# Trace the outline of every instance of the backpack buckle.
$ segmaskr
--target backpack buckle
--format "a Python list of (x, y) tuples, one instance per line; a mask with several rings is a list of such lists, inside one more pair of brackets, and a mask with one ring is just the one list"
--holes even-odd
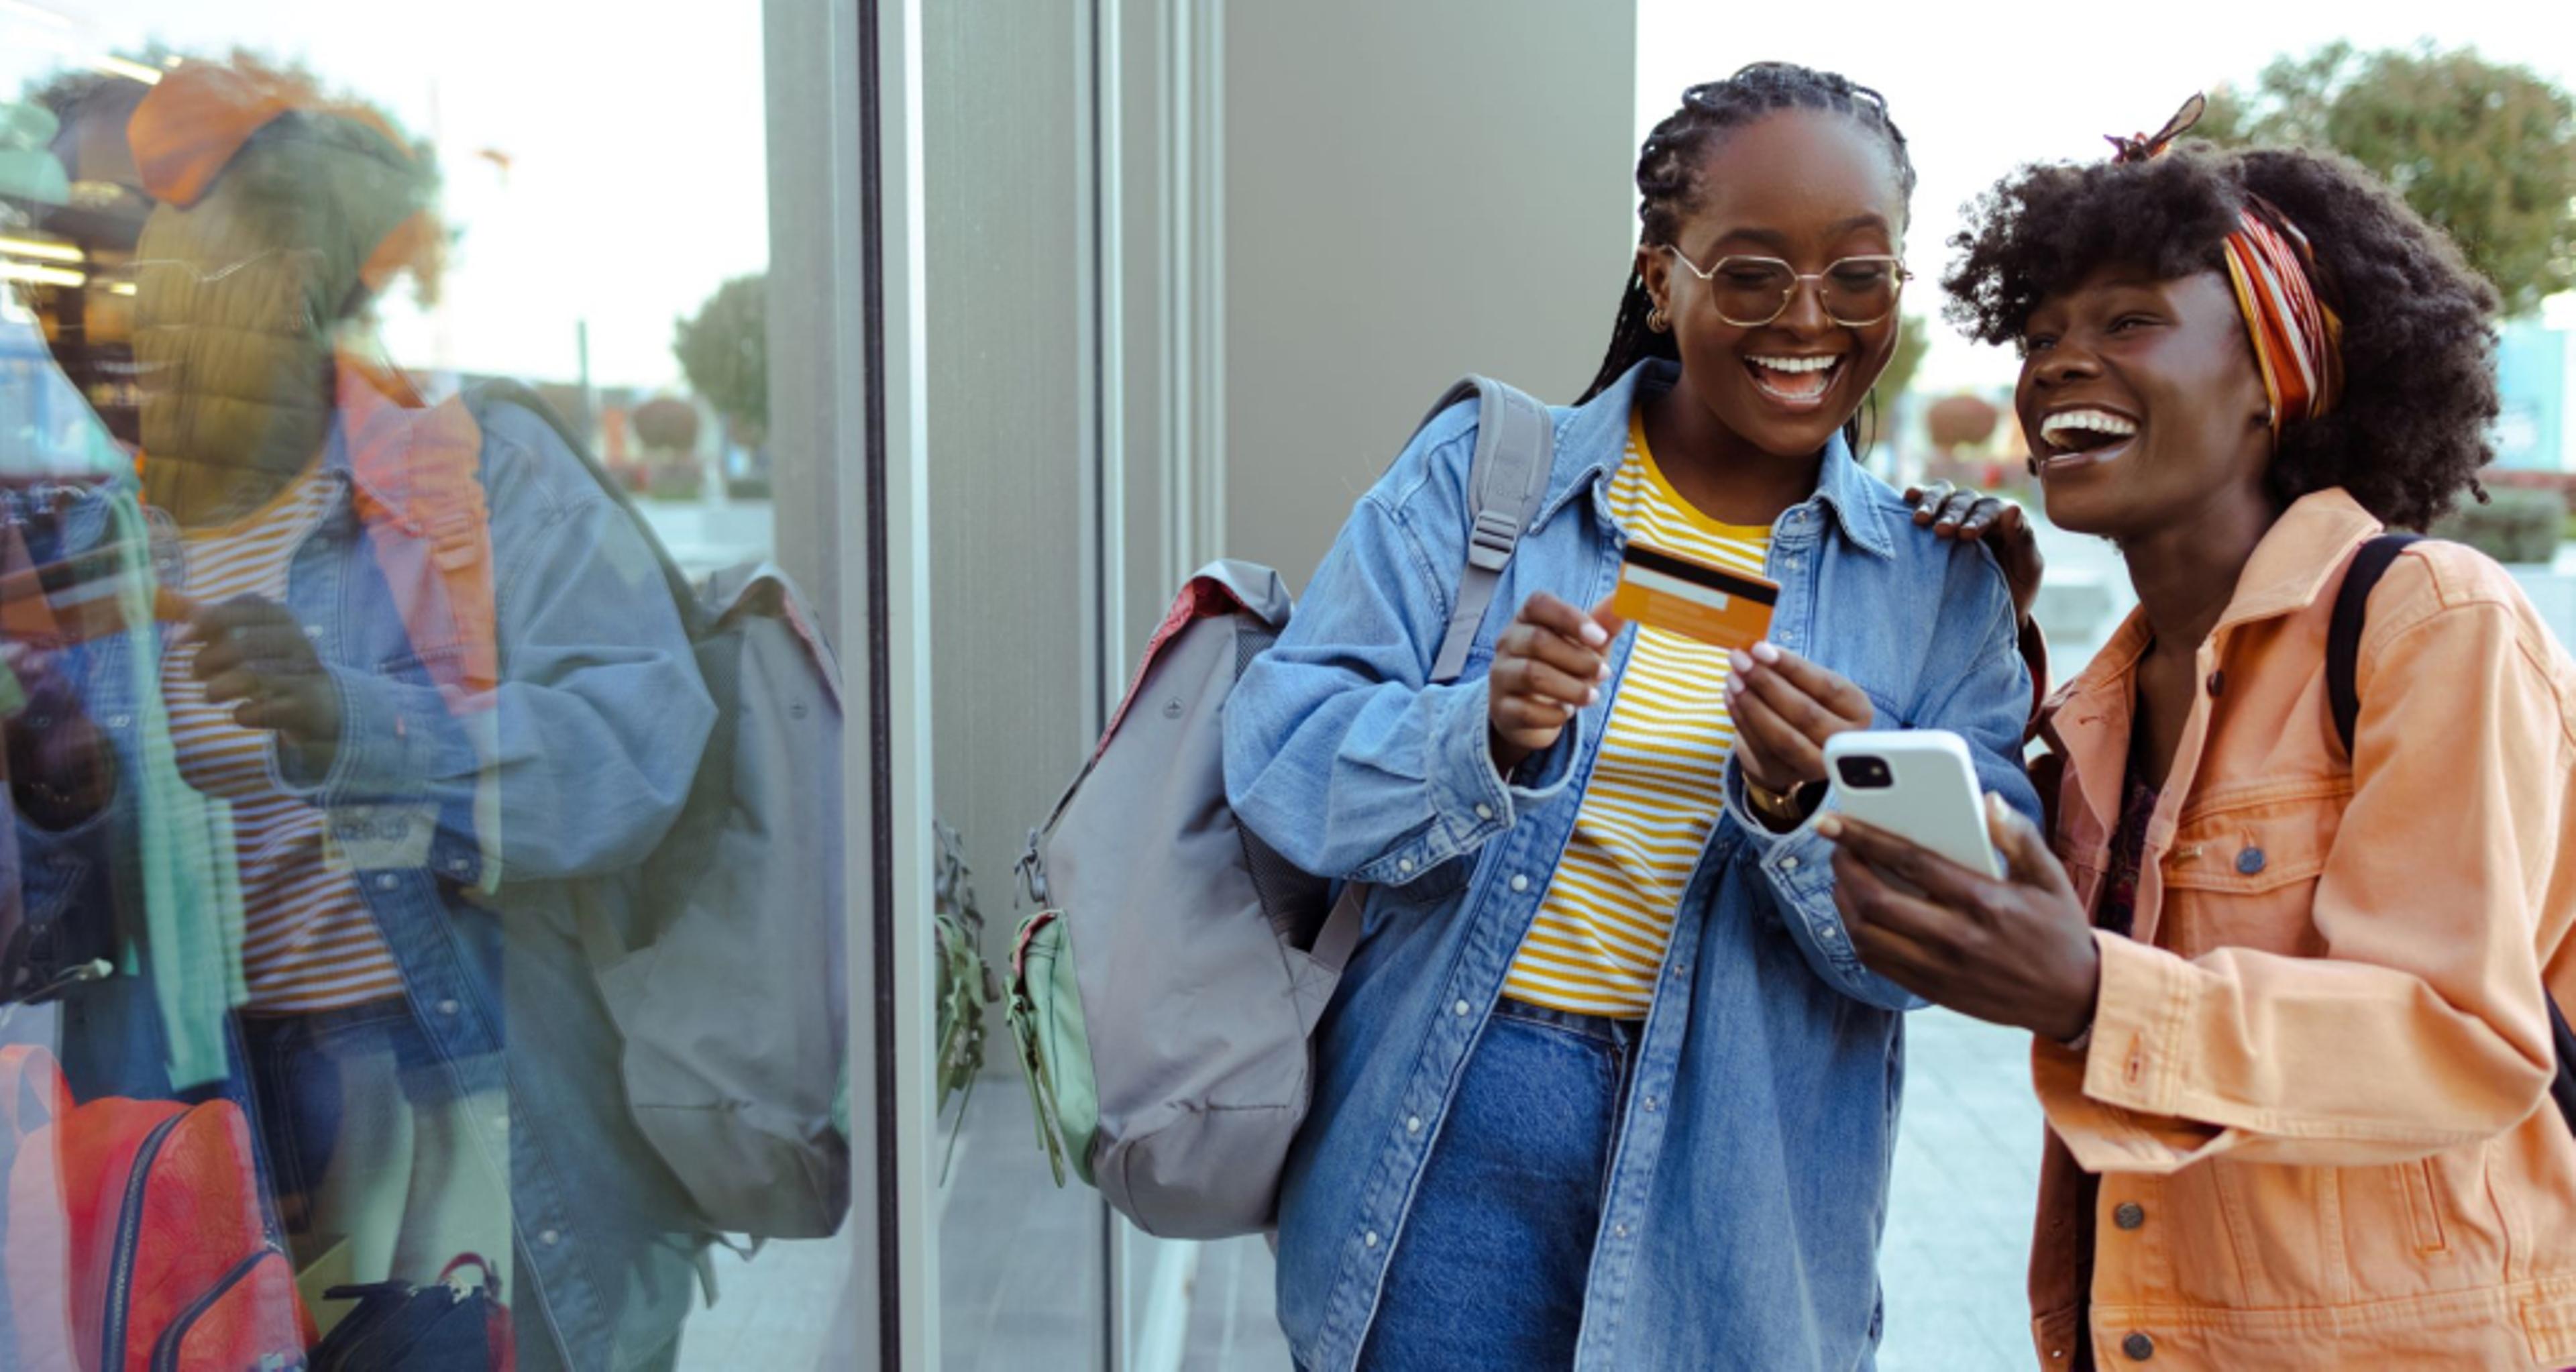
[(1022, 891), (1031, 904), (1042, 909), (1048, 905), (1047, 887), (1041, 853), (1042, 836), (1038, 828), (1029, 830), (1027, 846), (1014, 865), (1014, 873), (1019, 879)]
[(1478, 515), (1471, 537), (1469, 564), (1474, 567), (1491, 571), (1500, 571), (1507, 563), (1516, 545), (1520, 532), (1516, 516), (1488, 509)]

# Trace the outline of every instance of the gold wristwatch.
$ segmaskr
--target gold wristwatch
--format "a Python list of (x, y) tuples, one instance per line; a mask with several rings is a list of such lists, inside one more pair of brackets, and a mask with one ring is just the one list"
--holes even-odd
[(1809, 800), (1810, 791), (1821, 791), (1824, 783), (1814, 782), (1803, 784), (1790, 793), (1775, 792), (1755, 781), (1748, 775), (1743, 779), (1748, 804), (1755, 814), (1776, 830), (1782, 832), (1794, 829), (1804, 822), (1813, 807)]

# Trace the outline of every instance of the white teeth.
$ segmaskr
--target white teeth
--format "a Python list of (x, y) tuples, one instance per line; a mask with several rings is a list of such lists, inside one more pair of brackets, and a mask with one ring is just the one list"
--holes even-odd
[(1839, 357), (1777, 357), (1753, 356), (1750, 360), (1764, 368), (1791, 373), (1807, 373), (1825, 371), (1840, 361)]
[(2063, 412), (2048, 416), (2042, 423), (2042, 437), (2049, 437), (2066, 430), (2084, 430), (2120, 437), (2135, 435), (2138, 426), (2131, 420), (2100, 410), (2084, 409)]

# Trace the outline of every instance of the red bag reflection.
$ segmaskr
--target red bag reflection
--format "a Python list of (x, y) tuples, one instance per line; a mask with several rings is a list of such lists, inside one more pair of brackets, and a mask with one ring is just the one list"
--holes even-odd
[(246, 1117), (225, 1100), (199, 1105), (111, 1098), (74, 1105), (51, 1055), (40, 1047), (0, 1047), (0, 1148), (9, 1152), (4, 1271), (22, 1367), (99, 1372), (172, 1372), (185, 1368), (298, 1367), (315, 1334), (299, 1298), (290, 1261), (264, 1223)]

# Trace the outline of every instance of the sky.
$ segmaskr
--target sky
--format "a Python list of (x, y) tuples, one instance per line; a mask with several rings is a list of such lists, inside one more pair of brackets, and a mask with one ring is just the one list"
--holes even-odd
[[(2576, 5), (2560, 0), (2443, 0), (2433, 4), (2379, 0), (2244, 0), (2223, 4), (1859, 4), (1760, 10), (1703, 0), (1638, 0), (1637, 137), (1678, 106), (1680, 91), (1759, 59), (1789, 60), (1836, 71), (1881, 91), (1909, 143), (1920, 178), (1906, 250), (1918, 277), (1907, 305), (1932, 319), (1933, 341), (1917, 383), (1931, 389), (2010, 384), (2016, 369), (2008, 354), (1966, 342), (1938, 319), (1938, 285), (1963, 204), (2020, 162), (2104, 157), (2104, 134), (2153, 131), (2192, 93), (2231, 82), (2249, 86), (2269, 59), (2343, 38), (2366, 50), (2429, 41), (2443, 48), (2472, 47), (2576, 89)], [(2576, 325), (2576, 296), (2553, 300), (2549, 317)]]
[[(138, 52), (153, 37), (182, 52), (223, 54), (237, 44), (273, 58), (302, 60), (330, 86), (365, 97), (440, 146), (447, 219), (464, 230), (448, 272), (443, 309), (426, 316), (399, 296), (385, 308), (389, 351), (405, 364), (570, 381), (578, 374), (580, 324), (587, 322), (592, 376), (597, 385), (677, 386), (672, 327), (730, 277), (765, 268), (769, 253), (760, 0), (697, 0), (674, 6), (535, 0), (453, 0), (403, 5), (324, 0), (0, 0), (0, 98), (13, 98), (24, 80), (104, 52)], [(508, 158), (508, 172), (478, 153), (489, 148)]]

